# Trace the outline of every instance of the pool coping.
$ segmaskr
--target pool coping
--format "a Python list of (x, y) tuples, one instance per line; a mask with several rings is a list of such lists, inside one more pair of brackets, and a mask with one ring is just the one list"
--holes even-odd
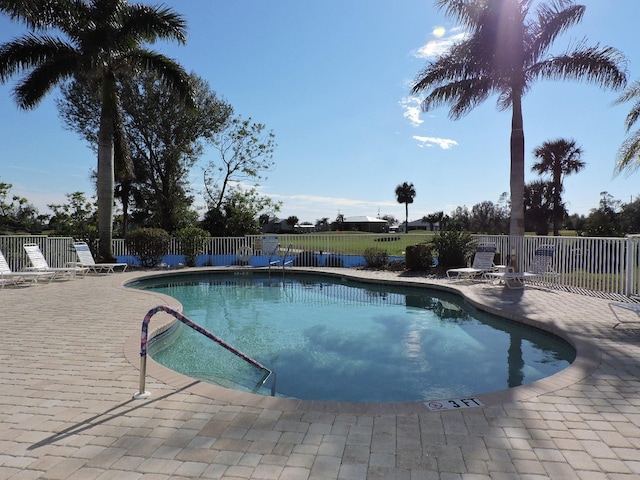
[[(480, 400), (484, 405), (470, 408), (482, 408), (523, 401), (554, 392), (574, 385), (592, 374), (600, 366), (602, 354), (600, 349), (583, 340), (564, 324), (549, 322), (503, 308), (468, 292), (464, 287), (468, 282), (445, 281), (422, 276), (385, 278), (373, 278), (367, 275), (370, 271), (350, 269), (335, 270), (315, 268), (291, 267), (296, 273), (305, 273), (352, 279), (360, 282), (429, 288), (459, 295), (468, 303), (478, 309), (520, 323), (535, 327), (564, 339), (576, 350), (576, 357), (573, 363), (560, 372), (529, 384), (488, 393), (469, 396)], [(289, 412), (303, 412), (365, 414), (375, 415), (425, 413), (433, 411), (426, 404), (430, 401), (392, 402), (340, 402), (305, 400), (266, 396), (234, 390), (204, 382), (174, 371), (146, 357), (146, 386), (152, 385), (148, 392), (153, 395), (153, 380), (208, 399), (240, 406), (274, 409)], [(251, 272), (265, 272), (267, 267), (199, 267), (185, 270), (142, 272), (121, 282), (121, 286), (134, 294), (151, 294), (176, 310), (182, 312), (182, 305), (172, 297), (154, 292), (147, 292), (130, 288), (126, 285), (145, 278), (158, 278), (172, 275), (210, 273)], [(124, 346), (124, 355), (133, 366), (140, 369), (140, 333), (129, 337)], [(149, 328), (149, 339), (168, 328), (178, 320), (166, 315), (155, 317), (153, 325)], [(450, 399), (432, 399), (442, 402)], [(438, 412), (457, 411), (453, 409)]]

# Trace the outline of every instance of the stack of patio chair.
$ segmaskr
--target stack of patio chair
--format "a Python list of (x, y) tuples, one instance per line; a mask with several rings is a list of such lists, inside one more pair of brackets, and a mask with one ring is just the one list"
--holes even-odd
[(516, 289), (524, 288), (526, 283), (532, 281), (551, 280), (559, 275), (553, 269), (553, 262), (555, 251), (555, 246), (543, 245), (535, 250), (532, 261), (527, 271), (517, 272), (511, 267), (506, 267), (502, 272), (489, 272), (485, 276), (492, 278), (498, 282), (505, 285), (509, 288)]
[(56, 276), (56, 272), (13, 272), (10, 267), (1, 250), (0, 253), (0, 288), (3, 288), (8, 282), (16, 285), (23, 282), (38, 283), (38, 280), (47, 280), (47, 284)]
[(67, 276), (70, 278), (74, 278), (79, 274), (84, 277), (90, 268), (78, 266), (58, 267), (50, 267), (46, 259), (37, 244), (24, 244), (23, 247), (32, 265), (33, 266), (27, 268), (28, 271), (54, 273), (58, 276)]

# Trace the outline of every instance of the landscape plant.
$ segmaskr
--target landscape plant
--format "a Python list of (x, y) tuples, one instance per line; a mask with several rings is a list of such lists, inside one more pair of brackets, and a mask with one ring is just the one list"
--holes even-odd
[(412, 271), (430, 271), (433, 266), (433, 244), (422, 243), (420, 244), (411, 245), (407, 246), (405, 255), (406, 261), (406, 269)]
[(469, 232), (452, 230), (441, 232), (433, 237), (432, 243), (435, 253), (438, 259), (437, 270), (440, 273), (444, 273), (447, 269), (466, 266), (474, 251), (476, 245), (474, 240)]
[(389, 262), (389, 255), (387, 250), (378, 248), (371, 247), (366, 249), (365, 249), (363, 254), (365, 262), (365, 267), (373, 269), (379, 269), (383, 268), (387, 266)]
[(196, 257), (204, 252), (204, 242), (209, 236), (208, 232), (197, 227), (185, 227), (185, 228), (178, 230), (175, 234), (180, 243), (180, 251), (185, 257), (185, 262), (187, 266), (192, 267), (196, 266)]
[(171, 238), (165, 230), (158, 228), (142, 228), (129, 232), (125, 240), (125, 244), (129, 252), (133, 254), (138, 260), (141, 266), (146, 267), (156, 267), (160, 265), (163, 257), (167, 252)]

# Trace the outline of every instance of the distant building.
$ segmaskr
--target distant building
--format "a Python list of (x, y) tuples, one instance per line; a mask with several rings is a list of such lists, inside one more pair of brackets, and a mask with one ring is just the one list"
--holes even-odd
[[(408, 223), (407, 228), (408, 231), (417, 230), (422, 230), (431, 231), (431, 224), (420, 219), (419, 220), (415, 220)], [(398, 231), (405, 232), (405, 223), (403, 222), (398, 226)], [(439, 231), (439, 224), (437, 221), (434, 225), (434, 231)]]
[(294, 227), (288, 224), (286, 218), (285, 220), (281, 220), (277, 218), (271, 218), (269, 222), (263, 225), (262, 228), (263, 233), (271, 233), (292, 232), (294, 231)]
[(298, 224), (294, 226), (289, 225), (286, 219), (282, 220), (275, 218), (271, 218), (268, 223), (267, 223), (262, 226), (262, 232), (266, 234), (267, 233), (291, 233), (295, 232), (304, 233), (310, 233), (316, 231), (316, 227), (311, 224)]
[(389, 225), (386, 220), (368, 216), (354, 216), (350, 217), (345, 217), (343, 224), (343, 229), (347, 231), (358, 231), (374, 233), (385, 233), (389, 231)]

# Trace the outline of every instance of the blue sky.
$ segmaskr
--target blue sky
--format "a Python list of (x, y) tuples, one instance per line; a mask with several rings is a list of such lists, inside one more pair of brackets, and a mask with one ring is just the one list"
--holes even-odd
[[(323, 217), (390, 214), (403, 221), (405, 207), (396, 202), (394, 188), (405, 181), (414, 183), (417, 194), (409, 210), (410, 221), (439, 210), (449, 213), (459, 205), (471, 206), (487, 199), (497, 203), (501, 193), (509, 191), (509, 152), (510, 112), (499, 112), (493, 97), (459, 121), (451, 121), (445, 108), (426, 113), (418, 112), (419, 100), (410, 96), (411, 82), (430, 57), (462, 32), (434, 8), (434, 0), (328, 0), (309, 2), (294, 0), (166, 0), (162, 2), (183, 15), (189, 24), (188, 45), (160, 44), (151, 47), (179, 61), (188, 70), (199, 75), (242, 116), (264, 124), (276, 134), (275, 166), (261, 186), (261, 192), (283, 203), (279, 217), (297, 216), (302, 221), (314, 222)], [(530, 169), (533, 162), (531, 151), (542, 142), (559, 138), (573, 139), (584, 149), (585, 170), (564, 180), (569, 212), (585, 214), (597, 206), (602, 190), (627, 203), (639, 194), (640, 173), (614, 176), (615, 154), (626, 136), (623, 123), (631, 105), (612, 105), (619, 94), (582, 83), (545, 81), (534, 84), (523, 105), (526, 145), (526, 182), (538, 178)], [(12, 193), (26, 197), (45, 214), (49, 203), (64, 203), (66, 193), (81, 191), (93, 196), (90, 172), (97, 165), (94, 153), (76, 134), (63, 128), (53, 102), (60, 90), (53, 91), (36, 110), (20, 111), (13, 103), (10, 83), (0, 86), (0, 182), (13, 184)], [(588, 44), (611, 45), (627, 55), (630, 80), (640, 80), (640, 51), (637, 45), (638, 0), (583, 0), (587, 7), (584, 19), (556, 42), (557, 53), (586, 38)], [(22, 34), (24, 29), (3, 17), (0, 21), (0, 43)], [(195, 194), (202, 190), (202, 167), (195, 167), (189, 180)], [(202, 166), (215, 157), (213, 148), (202, 157)]]

